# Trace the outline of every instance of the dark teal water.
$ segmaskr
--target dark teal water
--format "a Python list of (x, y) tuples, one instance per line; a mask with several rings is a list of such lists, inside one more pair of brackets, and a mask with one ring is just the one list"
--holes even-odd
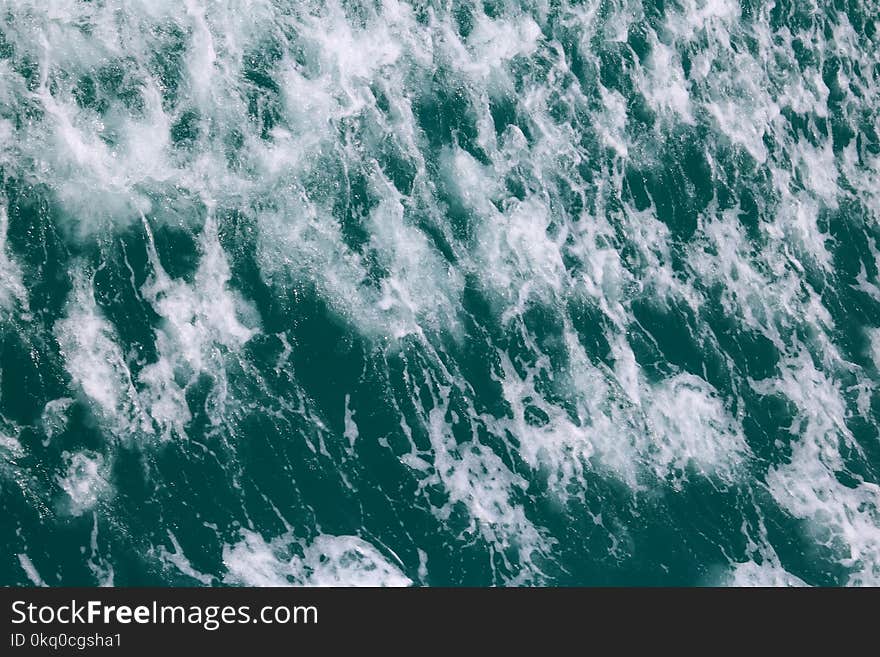
[(0, 0), (0, 584), (129, 585), (309, 584), (524, 585), (880, 585), (880, 26), (876, 1), (592, 0), (396, 1)]

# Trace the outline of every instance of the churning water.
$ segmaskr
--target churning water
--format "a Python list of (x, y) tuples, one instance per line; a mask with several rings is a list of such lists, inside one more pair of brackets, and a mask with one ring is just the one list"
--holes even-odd
[(366, 584), (467, 585), (674, 584), (880, 584), (880, 7), (875, 0), (332, 0), (0, 0), (0, 584)]

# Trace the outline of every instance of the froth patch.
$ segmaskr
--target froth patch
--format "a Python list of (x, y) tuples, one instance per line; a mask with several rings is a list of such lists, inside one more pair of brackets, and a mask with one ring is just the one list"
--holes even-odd
[(41, 425), (48, 441), (65, 430), (68, 422), (68, 411), (75, 400), (65, 397), (51, 400), (45, 404), (41, 417)]
[(847, 406), (841, 394), (839, 383), (818, 369), (806, 353), (786, 360), (779, 377), (756, 386), (763, 392), (782, 394), (797, 407), (797, 415), (790, 431), (797, 437), (787, 462), (770, 469), (766, 479), (769, 491), (780, 507), (794, 517), (803, 520), (808, 538), (848, 570), (847, 583), (853, 585), (880, 585), (880, 486), (848, 470), (841, 450), (858, 454), (862, 452), (846, 424)]
[(152, 432), (149, 422), (137, 405), (137, 395), (126, 360), (122, 352), (114, 327), (110, 324), (97, 307), (90, 279), (81, 270), (75, 273), (74, 288), (67, 305), (67, 314), (54, 325), (54, 333), (64, 360), (65, 367), (74, 385), (80, 389), (98, 416), (104, 419), (119, 436), (128, 436), (139, 431)]
[(735, 587), (804, 587), (809, 585), (803, 580), (788, 572), (778, 563), (765, 560), (760, 563), (749, 561), (736, 564), (723, 580), (724, 584)]
[(257, 315), (251, 306), (228, 286), (231, 274), (228, 262), (219, 241), (215, 222), (209, 216), (200, 240), (201, 257), (193, 285), (171, 278), (163, 269), (152, 245), (151, 254), (154, 276), (143, 288), (143, 293), (163, 320), (163, 331), (170, 347), (175, 349), (174, 354), (166, 354), (182, 365), (187, 365), (191, 372), (198, 373), (209, 370), (216, 353), (215, 346), (221, 346), (234, 353), (258, 332), (258, 327), (244, 325), (244, 317), (255, 325)]
[(694, 123), (693, 111), (689, 90), (689, 82), (683, 71), (677, 52), (661, 42), (654, 35), (651, 41), (651, 53), (648, 59), (647, 73), (639, 79), (641, 91), (652, 107), (663, 115), (672, 116), (685, 123)]
[(354, 587), (373, 586), (409, 586), (413, 581), (369, 543), (356, 536), (343, 536), (319, 535), (310, 544), (286, 535), (267, 542), (260, 534), (247, 530), (241, 530), (241, 541), (223, 547), (223, 561), (227, 571), (224, 583), (248, 586), (349, 586)]
[(18, 464), (19, 460), (26, 452), (17, 438), (0, 431), (0, 475), (4, 478), (18, 478), (18, 472), (20, 468)]
[(58, 477), (58, 484), (68, 497), (63, 505), (71, 515), (78, 516), (92, 509), (99, 501), (113, 491), (109, 479), (110, 463), (102, 454), (91, 451), (80, 452), (63, 452), (63, 459), (65, 466), (65, 471), (63, 475)]
[(27, 554), (21, 553), (17, 555), (21, 567), (32, 584), (39, 587), (46, 587), (47, 585), (36, 568), (32, 561)]
[(185, 554), (182, 547), (174, 533), (169, 530), (167, 534), (172, 545), (173, 551), (169, 551), (165, 546), (161, 545), (155, 550), (160, 560), (164, 563), (166, 567), (175, 569), (185, 576), (194, 580), (205, 586), (210, 586), (214, 580), (212, 576), (201, 572), (195, 569)]
[(880, 328), (873, 328), (868, 330), (868, 336), (869, 344), (868, 348), (870, 357), (877, 371), (880, 371)]
[(687, 470), (692, 467), (701, 475), (713, 474), (731, 480), (737, 468), (745, 459), (749, 452), (740, 424), (728, 411), (716, 390), (704, 380), (691, 374), (680, 374), (657, 385), (645, 398), (650, 400), (646, 415), (650, 438), (639, 445), (639, 451), (646, 456), (658, 477), (663, 478), (671, 477), (677, 481), (687, 478)]
[(518, 452), (534, 470), (548, 473), (549, 488), (562, 498), (583, 494), (587, 469), (618, 479), (637, 492), (663, 482), (680, 491), (692, 477), (731, 483), (740, 482), (747, 473), (746, 466), (751, 456), (739, 417), (733, 415), (728, 400), (704, 379), (685, 372), (657, 382), (648, 381), (627, 342), (621, 335), (612, 345), (616, 370), (594, 366), (571, 331), (564, 335), (570, 361), (568, 377), (556, 374), (558, 394), (566, 394), (576, 409), (576, 415), (550, 400), (537, 383), (547, 362), (527, 369), (523, 378), (506, 355), (499, 354), (504, 375), (498, 379), (513, 413), (513, 422), (499, 420), (492, 426), (493, 434), (511, 433), (518, 439)]
[[(5, 319), (5, 315), (17, 302), (24, 310), (28, 310), (28, 299), (26, 290), (23, 284), (21, 270), (17, 263), (11, 258), (7, 251), (7, 240), (8, 216), (5, 199), (0, 195), (0, 319)], [(0, 125), (0, 140), (3, 139), (2, 125)]]
[(534, 52), (541, 34), (540, 28), (531, 17), (525, 16), (512, 20), (493, 20), (483, 15), (477, 21), (467, 40), (467, 44), (474, 59), (473, 67), (479, 72), (487, 75), (500, 70), (502, 66), (517, 56), (528, 56)]
[(157, 360), (143, 368), (138, 377), (141, 403), (155, 423), (163, 439), (186, 436), (185, 429), (192, 416), (186, 398), (186, 387), (204, 373), (214, 378), (214, 391), (226, 389), (226, 358), (236, 354), (260, 330), (257, 311), (229, 286), (231, 273), (227, 258), (220, 244), (213, 217), (208, 216), (200, 240), (201, 259), (192, 283), (170, 277), (163, 268), (157, 255), (148, 223), (143, 220), (149, 239), (149, 250), (153, 273), (142, 289), (142, 293), (163, 322), (156, 332)]

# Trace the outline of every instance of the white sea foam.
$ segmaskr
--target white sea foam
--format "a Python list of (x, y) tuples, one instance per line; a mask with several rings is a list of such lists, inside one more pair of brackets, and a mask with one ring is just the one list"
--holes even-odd
[[(154, 276), (144, 285), (143, 294), (164, 321), (156, 336), (159, 360), (144, 367), (133, 381), (115, 331), (96, 305), (90, 279), (83, 273), (78, 273), (67, 316), (56, 323), (55, 332), (69, 374), (117, 436), (155, 435), (168, 440), (172, 435), (185, 436), (185, 427), (190, 418), (183, 388), (201, 374), (223, 375), (223, 353), (235, 353), (259, 330), (256, 315), (249, 305), (228, 288), (229, 267), (219, 244), (215, 226), (208, 219), (203, 234), (201, 259), (192, 284), (169, 278), (152, 249), (151, 254)], [(220, 404), (225, 394), (222, 385), (214, 388)]]
[[(470, 427), (471, 439), (461, 443), (454, 435), (450, 420), (455, 421), (458, 416), (450, 407), (451, 386), (438, 382), (433, 371), (426, 369), (418, 374), (431, 383), (432, 409), (420, 412), (419, 417), (431, 443), (431, 452), (420, 452), (413, 444), (413, 450), (400, 459), (419, 473), (420, 489), (439, 486), (445, 491), (446, 499), (443, 504), (431, 506), (434, 515), (444, 523), (456, 512), (464, 509), (467, 513), (466, 525), (460, 532), (460, 539), (482, 538), (493, 552), (493, 572), (496, 568), (495, 559), (509, 570), (517, 566), (515, 574), (504, 577), (508, 584), (539, 582), (543, 576), (537, 558), (548, 550), (549, 540), (526, 514), (524, 507), (517, 503), (517, 497), (523, 496), (529, 482), (510, 469), (496, 453), (477, 439), (475, 424)], [(510, 563), (510, 552), (516, 553), (516, 564)], [(407, 375), (407, 385), (412, 386), (415, 382)], [(472, 409), (468, 409), (471, 417), (476, 415)]]
[(71, 515), (78, 516), (92, 509), (99, 501), (112, 493), (112, 486), (109, 481), (110, 471), (110, 464), (102, 454), (90, 451), (64, 452), (62, 456), (65, 464), (65, 471), (63, 475), (58, 477), (58, 484), (68, 497), (64, 505)]
[(157, 550), (159, 558), (168, 566), (174, 568), (187, 577), (192, 579), (205, 586), (211, 585), (214, 581), (214, 577), (196, 570), (186, 556), (176, 536), (170, 530), (167, 532), (173, 548), (173, 552), (168, 551), (164, 546), (160, 545)]
[[(841, 454), (842, 447), (859, 452), (859, 448), (846, 424), (846, 407), (838, 384), (817, 368), (809, 356), (803, 354), (786, 362), (779, 379), (757, 385), (760, 390), (780, 393), (796, 405), (799, 413), (791, 430), (796, 436), (789, 461), (772, 469), (767, 476), (767, 484), (775, 500), (793, 516), (806, 521), (812, 540), (840, 559), (840, 563), (850, 570), (849, 583), (857, 585), (878, 585), (880, 577), (880, 487), (849, 471)], [(850, 483), (845, 483), (841, 476), (847, 477)]]
[(647, 74), (639, 78), (640, 90), (652, 107), (665, 114), (674, 115), (679, 120), (685, 123), (693, 123), (694, 121), (688, 81), (683, 71), (676, 51), (661, 42), (652, 34), (650, 55), (647, 67)]
[(759, 563), (752, 561), (736, 564), (725, 583), (737, 587), (803, 587), (807, 585), (804, 581), (788, 572), (777, 563), (766, 561)]
[(66, 429), (68, 421), (68, 413), (70, 408), (74, 401), (73, 399), (64, 397), (65, 398), (53, 399), (45, 404), (41, 417), (41, 422), (43, 430), (50, 441), (57, 435)]
[[(635, 488), (666, 481), (679, 490), (691, 475), (736, 483), (746, 472), (743, 468), (750, 455), (740, 422), (725, 406), (718, 392), (703, 379), (689, 374), (680, 374), (656, 384), (647, 381), (632, 357), (631, 351), (625, 343), (617, 342), (617, 362), (621, 372), (616, 376), (591, 364), (574, 336), (568, 334), (567, 342), (572, 362), (572, 379), (565, 384), (574, 386), (580, 418), (576, 424), (565, 411), (542, 401), (534, 381), (537, 369), (522, 379), (503, 355), (504, 375), (501, 384), (516, 419), (508, 428), (520, 441), (519, 453), (534, 467), (550, 467), (552, 489), (569, 494), (581, 486), (584, 469), (593, 463)], [(541, 410), (550, 421), (542, 427), (530, 426), (525, 419), (526, 400)]]
[(600, 87), (603, 103), (606, 110), (599, 119), (600, 133), (606, 145), (614, 149), (621, 157), (626, 158), (629, 152), (627, 145), (626, 128), (627, 120), (625, 99), (621, 93), (615, 90), (609, 90), (604, 87)]
[(24, 553), (19, 553), (18, 556), (19, 563), (23, 571), (34, 586), (45, 587), (47, 586), (46, 582), (42, 578), (28, 555)]
[(88, 561), (88, 565), (95, 578), (98, 586), (103, 587), (112, 587), (114, 584), (115, 571), (112, 563), (107, 555), (102, 555), (98, 545), (99, 527), (98, 513), (93, 510), (93, 524), (90, 539), (90, 557)]
[[(10, 258), (7, 247), (8, 215), (5, 199), (0, 196), (0, 312), (8, 312), (10, 305), (16, 302), (26, 311), (28, 310), (28, 297), (23, 283), (21, 269), (14, 260)], [(4, 137), (0, 128), (0, 140)], [(5, 315), (0, 315), (1, 319)]]
[(139, 432), (153, 433), (147, 417), (139, 407), (135, 388), (113, 326), (104, 318), (95, 301), (90, 279), (82, 272), (77, 272), (66, 316), (55, 323), (54, 332), (68, 372), (74, 384), (79, 388), (98, 414), (107, 421), (111, 429), (120, 437), (128, 437)]
[(869, 355), (871, 358), (877, 371), (880, 372), (880, 327), (868, 331), (869, 347)]
[(733, 478), (736, 469), (748, 455), (749, 451), (739, 423), (726, 409), (716, 390), (701, 378), (688, 374), (681, 374), (664, 381), (643, 397), (651, 400), (647, 418), (652, 437), (640, 447), (640, 452), (647, 453), (659, 477), (671, 475), (686, 479), (688, 467), (694, 467), (698, 474), (712, 473), (729, 480)]
[(354, 413), (350, 407), (350, 395), (346, 394), (344, 409), (344, 436), (348, 439), (350, 447), (353, 450), (359, 434), (357, 425), (354, 417)]
[[(683, 495), (694, 477), (742, 487), (744, 476), (764, 477), (777, 506), (806, 524), (811, 538), (848, 569), (854, 585), (878, 581), (877, 485), (849, 472), (844, 454), (861, 455), (847, 422), (855, 412), (869, 419), (880, 359), (876, 326), (866, 326), (875, 371), (863, 371), (836, 347), (837, 317), (813, 279), (836, 285), (836, 247), (826, 225), (845, 200), (865, 210), (867, 240), (880, 264), (870, 227), (880, 212), (880, 159), (865, 146), (878, 96), (875, 52), (842, 12), (822, 30), (775, 26), (769, 5), (747, 12), (732, 0), (681, 0), (656, 25), (633, 3), (522, 4), (495, 12), (475, 6), (468, 32), (440, 6), (424, 11), (396, 0), (295, 6), (259, 0), (241, 4), (222, 2), (43, 3), (23, 0), (3, 6), (16, 61), (0, 60), (0, 165), (10, 177), (51, 193), (64, 239), (89, 243), (140, 221), (147, 233), (170, 222), (197, 235), (199, 263), (193, 277), (173, 278), (149, 244), (149, 277), (139, 292), (157, 315), (154, 362), (132, 364), (119, 332), (95, 301), (90, 267), (75, 262), (68, 304), (53, 330), (73, 390), (115, 438), (156, 436), (164, 440), (186, 437), (193, 416), (185, 393), (202, 376), (214, 382), (206, 408), (213, 428), (225, 428), (244, 351), (262, 329), (255, 305), (233, 289), (229, 256), (221, 245), (225, 208), (235, 208), (252, 228), (257, 269), (279, 299), (313, 287), (332, 312), (375, 352), (403, 356), (405, 393), (415, 410), (399, 424), (411, 451), (395, 454), (419, 481), (420, 499), (442, 524), (459, 518), (462, 540), (483, 540), (500, 583), (541, 582), (541, 558), (552, 553), (554, 543), (527, 501), (528, 481), (501, 453), (516, 450), (531, 472), (546, 475), (554, 496), (587, 498), (591, 476), (612, 476), (637, 492), (664, 485)], [(743, 364), (724, 358), (731, 385), (673, 368), (651, 375), (636, 344), (634, 302), (688, 309), (704, 342), (716, 347), (708, 315), (717, 293), (726, 321), (768, 339), (782, 363), (764, 381), (748, 380)], [(248, 532), (224, 550), (230, 583), (410, 583), (401, 570), (362, 538), (320, 536), (311, 543)], [(663, 168), (662, 150), (709, 129), (705, 158), (716, 189), (747, 187), (757, 199), (760, 220), (752, 228), (718, 196), (695, 217), (697, 232), (687, 244), (658, 216), (659, 197), (640, 212), (626, 199), (626, 174)], [(467, 340), (464, 297), (472, 284), (508, 340), (486, 367), (510, 414), (478, 411), (472, 386), (445, 350), (444, 339)], [(791, 456), (771, 465), (755, 464), (743, 433), (741, 388), (754, 395), (783, 397), (795, 410)], [(69, 453), (62, 484), (75, 514), (98, 510), (112, 451)], [(9, 214), (0, 204), (0, 313), (27, 319), (26, 262), (6, 242)], [(735, 559), (732, 583), (799, 583), (764, 552)], [(568, 311), (584, 301), (603, 319), (589, 327), (609, 344), (609, 354), (588, 353)], [(350, 454), (368, 438), (346, 390), (341, 441)], [(40, 422), (49, 441), (63, 434), (72, 399), (47, 402)], [(86, 103), (78, 84), (112, 74), (127, 91)], [(174, 551), (158, 555), (177, 571), (203, 582), (171, 534)], [(826, 125), (834, 113), (860, 136), (842, 150)], [(863, 262), (856, 289), (880, 300), (876, 275)], [(171, 132), (189, 115), (196, 130), (191, 143), (175, 143)], [(598, 53), (605, 46), (627, 50), (616, 73)], [(643, 96), (652, 117), (634, 116), (625, 87)], [(530, 312), (548, 316), (549, 338), (530, 329)], [(637, 29), (648, 46), (643, 54), (626, 45)], [(165, 80), (160, 64), (181, 68), (178, 81)], [(823, 57), (805, 64), (795, 54), (803, 47)], [(825, 63), (841, 60), (834, 80), (823, 77)], [(284, 371), (293, 348), (282, 331)], [(309, 410), (309, 422), (323, 431), (329, 423)], [(495, 109), (513, 101), (511, 124)], [(13, 456), (23, 449), (10, 437), (2, 448)], [(323, 433), (313, 452), (330, 455)], [(271, 81), (243, 75), (256, 67)]]
[(257, 316), (251, 305), (229, 288), (230, 272), (229, 265), (219, 242), (215, 223), (210, 215), (205, 223), (200, 244), (201, 258), (192, 284), (170, 277), (163, 268), (153, 245), (149, 226), (144, 223), (150, 238), (150, 258), (154, 276), (143, 285), (142, 293), (163, 320), (156, 337), (159, 359), (141, 370), (137, 380), (142, 386), (142, 402), (166, 440), (173, 435), (186, 436), (185, 427), (191, 418), (183, 388), (205, 372), (216, 378), (214, 387), (215, 401), (222, 406), (225, 395), (224, 361), (228, 354), (235, 354), (260, 330)]
[(25, 456), (25, 451), (18, 438), (7, 434), (6, 431), (0, 430), (0, 479), (5, 487), (8, 482), (17, 482), (19, 487), (23, 486), (24, 482), (21, 476), (21, 468), (19, 464), (21, 457)]
[(412, 582), (400, 569), (366, 541), (356, 536), (342, 536), (320, 535), (310, 542), (300, 541), (288, 535), (267, 542), (261, 535), (248, 530), (242, 530), (240, 542), (224, 546), (223, 560), (228, 572), (224, 579), (225, 583), (253, 586), (410, 586)]
[(494, 73), (507, 74), (501, 67), (515, 56), (526, 56), (533, 53), (541, 34), (540, 28), (531, 17), (526, 16), (511, 20), (493, 20), (482, 14), (477, 21), (467, 40), (469, 51), (475, 62), (475, 68), (472, 72), (488, 76)]

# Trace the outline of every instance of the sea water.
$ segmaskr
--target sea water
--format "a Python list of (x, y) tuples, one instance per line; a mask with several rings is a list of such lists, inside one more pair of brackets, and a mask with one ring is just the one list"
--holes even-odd
[(880, 7), (876, 0), (0, 0), (0, 584), (31, 585), (879, 585), (880, 574)]

